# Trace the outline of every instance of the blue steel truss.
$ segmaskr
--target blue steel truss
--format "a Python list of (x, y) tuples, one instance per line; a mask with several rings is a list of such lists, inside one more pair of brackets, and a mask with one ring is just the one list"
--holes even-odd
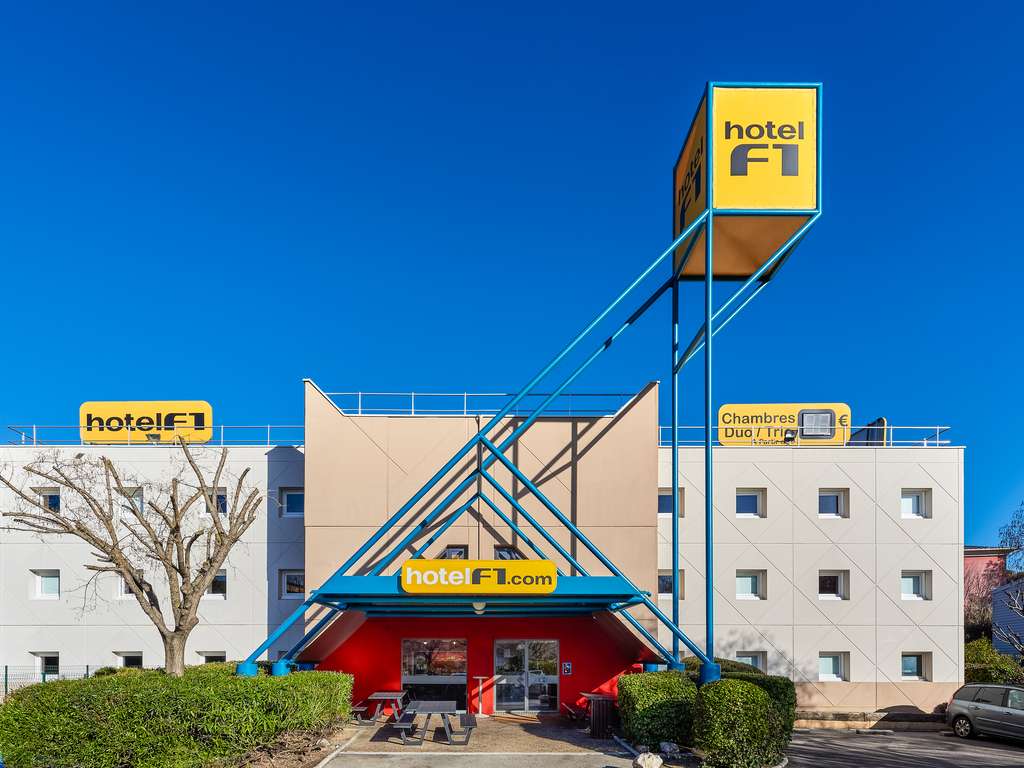
[[(701, 683), (717, 680), (721, 672), (714, 660), (713, 447), (712, 379), (712, 339), (762, 292), (821, 214), (821, 84), (763, 84), (707, 83), (709, 122), (714, 85), (753, 87), (812, 87), (818, 89), (818, 185), (815, 209), (798, 213), (807, 220), (717, 309), (713, 306), (713, 223), (716, 216), (749, 215), (797, 215), (793, 212), (712, 209), (712, 174), (708, 173), (707, 199), (710, 205), (641, 273), (513, 397), (406, 502), (388, 520), (236, 668), (240, 676), (256, 675), (256, 661), (314, 606), (326, 607), (325, 613), (272, 668), (272, 674), (286, 674), (295, 664), (294, 658), (342, 611), (357, 610), (372, 616), (469, 616), (478, 613), (471, 604), (480, 596), (408, 596), (401, 591), (397, 576), (383, 576), (383, 571), (427, 533), (431, 527), (474, 482), (487, 482), (579, 575), (567, 576), (560, 570), (555, 594), (506, 598), (486, 597), (488, 615), (563, 615), (607, 609), (623, 617), (672, 667), (681, 668), (680, 643), (701, 661)], [(647, 592), (641, 590), (505, 455), (508, 450), (573, 382), (667, 292), (672, 296), (671, 330), (672, 553), (673, 595), (671, 616), (666, 615)], [(679, 627), (679, 433), (679, 373), (700, 350), (704, 349), (706, 638), (702, 650)], [(508, 436), (496, 444), (489, 436), (544, 379), (681, 246), (684, 250), (678, 265), (611, 335), (604, 339)], [(484, 450), (483, 459), (391, 549), (375, 563), (368, 575), (353, 575), (348, 572), (473, 450)], [(487, 470), (496, 463), (507, 469), (612, 575), (595, 577)], [(684, 352), (680, 353), (679, 286), (682, 272), (702, 233), (705, 251), (704, 320)], [(547, 560), (544, 550), (488, 496), (480, 492), (454, 510), (412, 553), (417, 559), (475, 504), (485, 504), (506, 523), (536, 556)], [(672, 649), (665, 648), (628, 610), (643, 605), (672, 633)], [(713, 136), (708, 130), (708, 157)]]

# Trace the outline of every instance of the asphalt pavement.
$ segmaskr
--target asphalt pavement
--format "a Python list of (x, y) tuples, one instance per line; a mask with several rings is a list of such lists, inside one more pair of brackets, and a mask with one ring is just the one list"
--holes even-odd
[(1004, 768), (1024, 766), (1024, 742), (1000, 741), (984, 738), (965, 740), (943, 732), (913, 732), (873, 735), (839, 731), (819, 731), (795, 734), (787, 754), (792, 768), (973, 768)]

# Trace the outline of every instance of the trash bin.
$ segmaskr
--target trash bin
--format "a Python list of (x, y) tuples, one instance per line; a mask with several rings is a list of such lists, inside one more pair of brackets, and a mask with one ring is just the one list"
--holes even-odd
[(590, 736), (597, 738), (609, 738), (611, 734), (615, 712), (614, 699), (610, 697), (593, 697), (590, 702)]

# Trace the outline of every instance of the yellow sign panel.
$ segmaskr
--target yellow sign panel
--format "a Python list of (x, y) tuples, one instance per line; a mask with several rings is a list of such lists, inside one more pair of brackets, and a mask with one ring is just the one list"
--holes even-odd
[(706, 100), (702, 99), (698, 111), (690, 128), (674, 169), (674, 235), (678, 235), (706, 209), (707, 201)]
[(802, 404), (727, 404), (720, 407), (718, 418), (718, 440), (721, 445), (763, 446), (768, 445), (844, 445), (849, 438), (852, 424), (850, 406), (842, 403), (806, 403)]
[(713, 204), (714, 209), (773, 210), (797, 211), (814, 210), (817, 206), (817, 89), (812, 87), (714, 87), (712, 100)]
[(405, 592), (415, 594), (469, 594), (492, 595), (521, 594), (547, 594), (554, 591), (557, 583), (557, 570), (553, 562), (546, 560), (433, 560), (413, 559), (405, 562), (402, 566), (400, 577), (401, 587)]
[(86, 402), (81, 405), (79, 421), (81, 440), (86, 443), (107, 444), (123, 443), (172, 442), (179, 436), (189, 443), (204, 443), (212, 438), (212, 406), (206, 401), (119, 401), (97, 402)]

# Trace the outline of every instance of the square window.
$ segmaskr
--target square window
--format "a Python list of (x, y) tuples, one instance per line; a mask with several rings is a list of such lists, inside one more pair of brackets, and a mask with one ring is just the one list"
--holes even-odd
[(906, 600), (926, 600), (930, 599), (930, 589), (931, 573), (928, 571), (901, 571), (901, 599)]
[(736, 494), (736, 516), (743, 518), (765, 517), (765, 489), (737, 489)]
[(121, 500), (124, 511), (130, 514), (131, 507), (140, 515), (144, 510), (144, 490), (140, 487), (126, 488), (129, 498)]
[(742, 663), (747, 664), (757, 669), (763, 673), (766, 668), (766, 657), (767, 655), (765, 651), (738, 651), (735, 657), (736, 661)]
[(296, 569), (279, 571), (279, 598), (284, 599), (301, 600), (305, 599), (304, 574), (303, 570)]
[(300, 489), (292, 488), (288, 489), (282, 488), (279, 492), (279, 499), (282, 517), (292, 517), (299, 518), (304, 517), (304, 489)]
[(843, 653), (827, 652), (819, 653), (819, 681), (828, 682), (846, 681), (847, 677), (847, 654)]
[(922, 653), (903, 653), (901, 657), (901, 677), (905, 680), (926, 680), (929, 678), (930, 654)]
[(226, 599), (227, 589), (227, 573), (226, 569), (220, 569), (213, 579), (205, 594), (205, 597), (212, 597)]
[(766, 575), (765, 571), (747, 570), (736, 570), (736, 600), (762, 600), (766, 598)]
[[(228, 512), (228, 497), (226, 489), (222, 488), (217, 488), (215, 495), (215, 501), (218, 513), (222, 516), (227, 516)], [(212, 514), (208, 503), (205, 510), (208, 515)]]
[(494, 556), (496, 560), (521, 560), (526, 559), (516, 547), (508, 545), (495, 545), (494, 550)]
[(57, 676), (60, 672), (59, 653), (55, 652), (31, 652), (36, 658), (37, 669), (43, 676)]
[(844, 600), (848, 599), (848, 593), (849, 571), (829, 570), (821, 570), (818, 576), (818, 594), (819, 600)]
[[(658, 515), (672, 515), (672, 492), (670, 488), (668, 489), (659, 489), (658, 498)], [(679, 497), (678, 509), (680, 518), (684, 518), (684, 491), (680, 487), (678, 499)]]
[[(658, 571), (658, 597), (671, 599), (672, 595), (672, 573), (671, 568), (667, 570), (663, 569)], [(684, 599), (684, 572), (681, 568), (679, 571), (679, 599)]]
[(37, 488), (33, 489), (38, 495), (40, 505), (44, 507), (49, 511), (55, 513), (59, 513), (61, 508), (60, 488)]
[(57, 569), (36, 569), (32, 571), (35, 581), (35, 599), (58, 600), (60, 597), (60, 571)]
[(818, 516), (821, 518), (841, 518), (848, 517), (848, 489), (819, 489), (818, 502)]
[(438, 557), (438, 559), (457, 560), (464, 560), (468, 559), (468, 545), (446, 545)]
[(930, 502), (930, 490), (926, 489), (904, 489), (901, 493), (901, 517), (904, 519), (924, 519), (931, 517)]
[(121, 666), (127, 668), (136, 668), (141, 669), (143, 666), (143, 656), (142, 652), (116, 652), (116, 655), (120, 658)]

